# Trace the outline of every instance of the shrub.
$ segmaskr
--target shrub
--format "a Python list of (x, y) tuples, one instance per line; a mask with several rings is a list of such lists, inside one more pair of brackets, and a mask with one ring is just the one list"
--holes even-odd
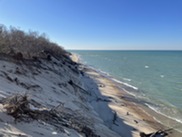
[(4, 53), (13, 56), (17, 54), (17, 53), (21, 53), (23, 58), (31, 59), (34, 57), (47, 57), (47, 55), (45, 51), (48, 51), (50, 55), (54, 56), (59, 57), (65, 56), (67, 53), (62, 47), (55, 43), (50, 41), (46, 36), (47, 35), (43, 34), (39, 35), (39, 33), (34, 31), (25, 32), (21, 30), (14, 27), (10, 27), (8, 30), (4, 25), (0, 25), (0, 53)]

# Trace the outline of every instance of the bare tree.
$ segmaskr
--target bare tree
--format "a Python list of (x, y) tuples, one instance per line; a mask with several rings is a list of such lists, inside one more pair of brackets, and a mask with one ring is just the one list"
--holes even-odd
[(49, 40), (45, 33), (39, 34), (39, 33), (34, 31), (30, 31), (27, 33), (21, 30), (14, 27), (10, 27), (8, 30), (4, 25), (0, 25), (0, 53), (3, 53), (11, 55), (11, 54), (22, 53), (23, 57), (28, 59), (36, 56), (37, 57), (43, 57), (43, 54), (40, 53), (43, 51), (49, 51), (49, 55), (50, 53), (53, 57), (54, 56), (60, 57), (66, 54), (66, 51), (59, 45)]

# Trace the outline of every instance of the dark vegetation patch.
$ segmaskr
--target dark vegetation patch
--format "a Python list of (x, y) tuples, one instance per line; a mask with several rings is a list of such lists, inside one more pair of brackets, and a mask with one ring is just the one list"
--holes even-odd
[(33, 31), (25, 32), (21, 30), (14, 27), (7, 28), (3, 25), (0, 25), (0, 53), (12, 56), (15, 60), (29, 59), (37, 60), (39, 58), (46, 58), (47, 60), (51, 60), (51, 56), (53, 56), (57, 58), (66, 57), (69, 53), (64, 50), (61, 46), (55, 43), (50, 41), (45, 34), (40, 34), (37, 32)]

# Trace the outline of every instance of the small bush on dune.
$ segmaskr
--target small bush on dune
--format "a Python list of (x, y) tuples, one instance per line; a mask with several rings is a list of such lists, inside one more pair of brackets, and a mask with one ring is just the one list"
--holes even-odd
[(61, 57), (67, 54), (67, 53), (62, 47), (55, 43), (50, 41), (46, 36), (47, 35), (43, 34), (39, 35), (37, 32), (31, 31), (30, 31), (27, 33), (21, 30), (14, 27), (10, 27), (8, 30), (4, 25), (0, 25), (0, 53), (2, 53), (10, 55), (15, 55), (18, 53), (22, 53), (23, 57), (28, 59), (32, 59), (34, 57), (45, 57), (45, 53), (47, 52), (52, 55), (57, 57)]

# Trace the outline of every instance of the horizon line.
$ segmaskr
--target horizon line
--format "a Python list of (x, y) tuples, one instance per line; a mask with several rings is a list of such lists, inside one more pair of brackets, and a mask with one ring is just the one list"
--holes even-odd
[(65, 49), (68, 50), (74, 50), (77, 51), (75, 50), (88, 51), (182, 51), (182, 49)]

